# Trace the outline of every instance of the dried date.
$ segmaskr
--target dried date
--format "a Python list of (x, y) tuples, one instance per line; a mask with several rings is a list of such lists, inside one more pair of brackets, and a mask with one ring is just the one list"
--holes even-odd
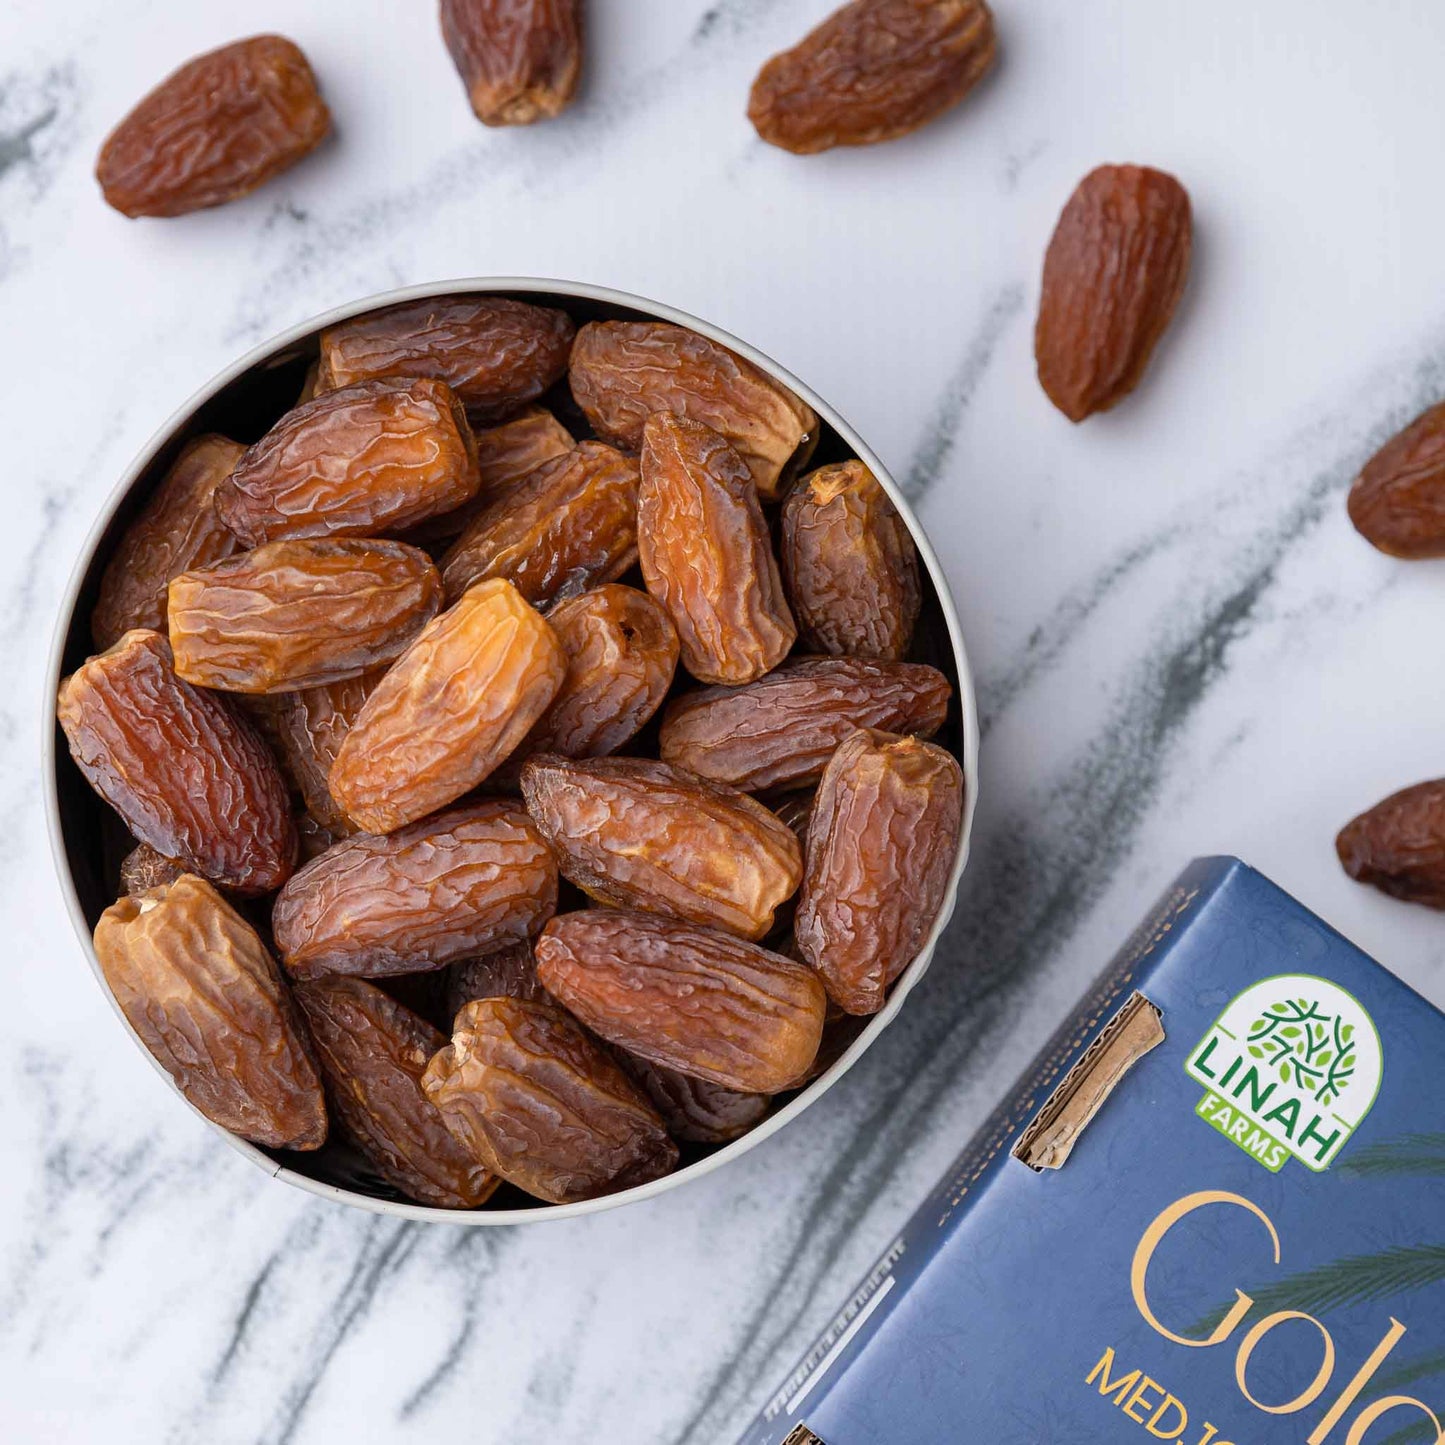
[(1372, 456), (1353, 483), (1348, 498), (1348, 514), (1357, 531), (1379, 550), (1396, 557), (1411, 559), (1445, 556), (1445, 402), (1427, 409)]
[(450, 386), (476, 421), (498, 421), (540, 396), (565, 373), (575, 332), (571, 321), (562, 311), (498, 297), (459, 295), (425, 298), (374, 311), (327, 328), (320, 337), (321, 369), (318, 384), (323, 391), (365, 381), (391, 377), (432, 378)]
[(207, 433), (187, 443), (168, 470), (145, 506), (123, 535), (105, 567), (91, 621), (93, 640), (101, 651), (111, 646), (127, 631), (137, 626), (163, 632), (166, 627), (167, 586), (173, 577), (231, 556), (238, 542), (215, 514), (212, 494), (244, 454), (245, 447), (222, 436)]
[(850, 658), (812, 658), (786, 664), (756, 682), (740, 687), (713, 687), (684, 695), (666, 708), (659, 744), (663, 761), (749, 792), (806, 787), (817, 781), (834, 749), (854, 728), (867, 727), (928, 737), (943, 724), (952, 690), (945, 676), (932, 666)]
[(309, 154), (330, 131), (330, 117), (304, 53), (292, 42), (278, 35), (261, 35), (233, 43), (192, 59), (149, 92), (107, 137), (97, 161), (96, 176), (108, 205), (130, 217), (180, 215), (242, 197)]
[(344, 840), (299, 870), (277, 897), (272, 919), (274, 938), (288, 972), (297, 979), (335, 972), (370, 977), (424, 971), (526, 940), (550, 917), (557, 903), (557, 867), (545, 842), (523, 810), (504, 801), (487, 801), (441, 813), (386, 836), (363, 834)]
[(119, 894), (135, 897), (152, 889), (175, 882), (187, 872), (184, 865), (161, 854), (146, 844), (140, 844), (123, 858), (119, 872)]
[(356, 830), (330, 792), (329, 774), (340, 746), (385, 668), (340, 682), (281, 695), (271, 721), (272, 741), (284, 769), (304, 801), (310, 818), (331, 837), (318, 851)]
[(782, 512), (781, 558), (793, 613), (810, 650), (831, 655), (900, 660), (908, 650), (921, 606), (920, 569), (911, 533), (881, 485), (861, 461), (852, 460), (816, 470), (798, 481), (787, 495)]
[(499, 1183), (458, 1144), (421, 1087), (421, 1078), (432, 1056), (445, 1046), (448, 1039), (430, 1024), (379, 989), (360, 979), (335, 976), (299, 983), (294, 993), (310, 1028), (334, 1118), (386, 1181), (414, 1201), (437, 1207), (460, 1209), (477, 1208), (489, 1198)]
[(762, 498), (774, 498), (792, 472), (804, 465), (817, 440), (818, 418), (811, 408), (747, 360), (693, 331), (665, 322), (591, 322), (579, 330), (571, 354), (569, 374), (572, 394), (601, 438), (633, 451), (640, 449), (646, 419), (654, 412), (670, 412), (707, 425), (724, 437), (743, 458)]
[(729, 930), (753, 941), (764, 937), (773, 926), (774, 910), (796, 891), (802, 875), (802, 855), (794, 833), (766, 808), (741, 792), (702, 780), (659, 762), (635, 758), (575, 760), (545, 753), (526, 762), (520, 779), (528, 810), (553, 849), (564, 877), (595, 899), (618, 907), (640, 909)]
[(506, 997), (548, 1003), (553, 1002), (536, 977), (535, 956), (530, 942), (522, 942), (495, 950), (483, 956), (454, 964), (449, 969), (445, 993), (446, 1013), (453, 1019), (467, 1003), (479, 998)]
[(769, 1112), (772, 1101), (768, 1095), (735, 1091), (682, 1074), (618, 1050), (619, 1062), (631, 1078), (639, 1085), (664, 1122), (671, 1137), (681, 1142), (720, 1144), (736, 1139), (756, 1126)]
[(700, 682), (736, 684), (752, 681), (776, 666), (791, 649), (797, 635), (754, 484), (740, 456), (715, 430), (665, 412), (649, 417), (644, 430), (637, 521), (639, 560), (648, 589), (666, 608), (678, 633), (683, 664)]
[(427, 554), (398, 542), (316, 538), (282, 540), (175, 578), (169, 588), (169, 632), (178, 676), (201, 686), (246, 693), (287, 692), (341, 682), (396, 659), (437, 612), (441, 602), (441, 579)]
[(1341, 864), (1352, 879), (1374, 886), (1392, 897), (1445, 909), (1445, 779), (1436, 779), (1412, 786), (1390, 795), (1348, 823), (1339, 833), (1335, 844)]
[(963, 99), (995, 62), (996, 41), (992, 14), (983, 0), (852, 0), (826, 19), (793, 48), (769, 59), (753, 84), (747, 113), (761, 139), (796, 154), (813, 154), (833, 147), (866, 145), (898, 138), (920, 129)]
[(810, 968), (720, 931), (640, 913), (601, 908), (554, 917), (535, 944), (539, 978), (548, 991), (600, 1037), (653, 1063), (739, 1092), (772, 1094), (790, 1087), (806, 1073), (819, 1047), (826, 1008), (824, 988)]
[(328, 1134), (325, 1103), (311, 1048), (276, 966), (254, 929), (204, 880), (187, 874), (171, 883), (119, 900), (103, 913), (93, 935), (96, 954), (113, 996), (138, 1036), (185, 1096), (207, 1119), (251, 1141), (270, 1148), (317, 1149)]
[(455, 394), (441, 381), (422, 378), (367, 381), (327, 392), (289, 412), (245, 454), (215, 492), (215, 509), (226, 526), (249, 547), (283, 538), (369, 536), (405, 530), (437, 514), (453, 510), (476, 495), (480, 482), (470, 427)]
[(582, 51), (581, 0), (441, 0), (440, 19), (444, 42), (466, 89), (475, 116), (489, 126), (525, 125), (557, 116), (574, 97), (581, 71)]
[(281, 886), (293, 867), (297, 846), (286, 785), (269, 750), (248, 724), (221, 698), (176, 677), (167, 640), (155, 632), (138, 628), (125, 634), (109, 651), (92, 658), (62, 683), (57, 714), (76, 764), (93, 788), (113, 807), (137, 839), (209, 879), (241, 893), (260, 894)]
[(477, 584), (455, 605), (432, 621), (374, 688), (338, 751), (329, 779), (331, 793), (352, 823), (371, 832), (386, 833), (448, 804), (478, 785), (518, 746), (552, 701), (566, 673), (566, 658), (553, 630), (508, 580), (496, 579)]
[(917, 953), (938, 915), (959, 845), (964, 786), (961, 767), (949, 753), (928, 742), (862, 729), (841, 742), (825, 769), (811, 816), (804, 881), (794, 920), (794, 935), (799, 954), (816, 969), (833, 1001), (851, 1015), (872, 1014), (882, 1007), (888, 987)]
[(656, 1111), (616, 1063), (563, 1010), (545, 1003), (495, 997), (471, 1001), (458, 1014), (452, 1041), (431, 1060), (422, 1085), (455, 1136), (479, 1164), (527, 1192), (552, 1203), (568, 1203), (618, 1191), (666, 1175), (676, 1166), (678, 1153)]
[(637, 560), (637, 461), (600, 442), (584, 442), (564, 455), (542, 465), (474, 519), (443, 558), (443, 576), (448, 602), (454, 601), (476, 583), (495, 577), (510, 580), (528, 601), (541, 608), (617, 578)]

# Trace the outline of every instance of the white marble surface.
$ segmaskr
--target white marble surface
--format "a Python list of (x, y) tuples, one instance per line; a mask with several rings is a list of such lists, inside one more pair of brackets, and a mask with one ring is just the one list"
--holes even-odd
[[(0, 536), (0, 894), (6, 937), (0, 1040), (0, 1436), (73, 1442), (570, 1441), (727, 1442), (1175, 868), (1196, 852), (1237, 851), (1441, 1002), (1445, 1002), (1445, 920), (1349, 884), (1332, 858), (1335, 827), (1391, 788), (1445, 771), (1445, 567), (1387, 561), (1349, 530), (1342, 499), (1353, 470), (1389, 431), (1445, 392), (1445, 202), (1439, 181), (1445, 12), (1436, 6), (1272, 0), (1272, 4), (998, 0), (1003, 64), (966, 106), (912, 140), (799, 161), (756, 142), (742, 111), (757, 64), (827, 11), (827, 0), (595, 0), (586, 95), (562, 121), (524, 133), (486, 132), (470, 118), (424, 0), (253, 0), (242, 19), (180, 0), (10, 0), (0, 12), (0, 414), (6, 523)], [(311, 312), (399, 283), (487, 272), (574, 276), (670, 300), (753, 340), (830, 397), (908, 484), (952, 578), (978, 675), (986, 732), (979, 826), (958, 916), (931, 974), (878, 1048), (804, 1120), (729, 1169), (650, 1204), (562, 1226), (481, 1232), (407, 1225), (329, 1206), (266, 1180), (177, 1105), (112, 1019), (63, 917), (41, 824), (41, 676), (57, 598), (94, 511), (133, 452), (195, 386), (252, 343)], [(1195, 199), (1196, 264), (1182, 312), (1144, 387), (1119, 411), (1075, 429), (1049, 407), (1032, 377), (1031, 328), (1042, 248), (1063, 197), (1093, 163), (1126, 158), (1175, 170)], [(196, 50), (268, 26), (292, 34), (311, 55), (338, 120), (336, 142), (248, 201), (178, 222), (129, 222), (102, 207), (89, 171), (101, 136), (143, 88)]]

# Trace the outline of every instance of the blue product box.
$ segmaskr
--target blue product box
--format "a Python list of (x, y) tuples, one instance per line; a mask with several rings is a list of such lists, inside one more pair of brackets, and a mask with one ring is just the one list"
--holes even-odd
[(741, 1445), (1086, 1445), (1262, 1445), (1445, 1445), (1445, 1016), (1261, 875), (1233, 858), (1192, 863), (765, 1407)]

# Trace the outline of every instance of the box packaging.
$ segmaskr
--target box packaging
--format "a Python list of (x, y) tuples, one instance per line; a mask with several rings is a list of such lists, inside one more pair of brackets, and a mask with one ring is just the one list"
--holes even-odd
[(922, 1445), (1177, 1441), (1184, 1445), (1445, 1445), (1445, 1016), (1263, 877), (1236, 860), (1214, 858), (1191, 864), (787, 1379), (743, 1438), (747, 1445)]

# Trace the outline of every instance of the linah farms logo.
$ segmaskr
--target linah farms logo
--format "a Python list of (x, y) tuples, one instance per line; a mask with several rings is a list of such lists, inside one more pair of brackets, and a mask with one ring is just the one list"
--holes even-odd
[(1292, 1157), (1315, 1172), (1327, 1169), (1363, 1121), (1377, 1098), (1383, 1063), (1379, 1035), (1370, 1016), (1352, 995), (1326, 979), (1305, 975), (1284, 975), (1261, 981), (1234, 998), (1186, 1062), (1186, 1072), (1207, 1089), (1195, 1114), (1274, 1174)]

